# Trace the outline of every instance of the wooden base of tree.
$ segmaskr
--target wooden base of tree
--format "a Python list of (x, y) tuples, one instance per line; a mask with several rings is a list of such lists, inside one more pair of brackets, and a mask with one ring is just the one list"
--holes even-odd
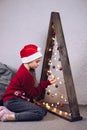
[[(71, 71), (69, 60), (66, 46), (63, 32), (61, 22), (59, 13), (55, 12), (52, 12), (51, 15), (49, 27), (48, 33), (46, 46), (44, 58), (43, 63), (41, 78), (41, 80), (45, 80), (48, 79), (48, 75), (49, 77), (52, 73), (50, 71), (51, 65), (54, 70), (57, 67), (53, 65), (51, 61), (53, 54), (53, 58), (56, 55), (56, 56), (55, 60), (58, 56), (58, 61), (56, 62), (61, 62), (61, 65), (58, 69), (63, 72), (64, 83), (66, 90), (66, 91), (68, 102), (62, 103), (62, 106), (59, 101), (59, 105), (57, 101), (56, 105), (55, 103), (50, 104), (49, 102), (45, 101), (45, 92), (42, 97), (44, 97), (43, 101), (43, 105), (51, 112), (57, 115), (70, 121), (77, 121), (82, 119), (82, 117), (80, 115), (78, 104), (77, 100), (76, 95), (74, 84)], [(59, 57), (58, 55), (54, 54), (55, 53), (55, 49), (53, 53), (53, 51), (55, 45), (56, 43), (56, 47), (59, 54)], [(55, 86), (56, 88), (59, 87), (59, 84), (56, 84)], [(49, 95), (51, 94), (49, 90), (47, 93)], [(56, 92), (55, 95), (51, 95), (53, 96), (58, 95)], [(56, 42), (55, 44), (55, 40), (56, 38)], [(68, 106), (68, 110), (67, 107), (64, 106)], [(60, 97), (63, 98), (63, 96)]]

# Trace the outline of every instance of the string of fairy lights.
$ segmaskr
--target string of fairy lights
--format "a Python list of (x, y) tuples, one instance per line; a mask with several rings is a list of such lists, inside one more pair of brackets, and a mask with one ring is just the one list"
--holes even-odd
[(49, 52), (53, 51), (52, 52), (51, 60), (50, 58), (48, 62), (49, 70), (48, 68), (47, 73), (48, 79), (53, 76), (54, 77), (55, 77), (57, 81), (56, 82), (55, 84), (51, 85), (48, 86), (46, 90), (45, 97), (43, 104), (49, 109), (51, 108), (49, 107), (53, 107), (52, 111), (55, 112), (57, 111), (60, 115), (63, 114), (67, 115), (68, 114), (65, 110), (64, 114), (63, 111), (59, 110), (56, 109), (60, 107), (64, 107), (65, 104), (68, 104), (68, 101), (66, 92), (64, 79), (63, 74), (63, 69), (61, 64), (61, 60), (60, 57), (58, 44), (55, 31), (54, 29), (54, 25), (52, 23), (52, 41), (53, 49), (51, 45), (50, 48), (49, 47), (48, 52)]

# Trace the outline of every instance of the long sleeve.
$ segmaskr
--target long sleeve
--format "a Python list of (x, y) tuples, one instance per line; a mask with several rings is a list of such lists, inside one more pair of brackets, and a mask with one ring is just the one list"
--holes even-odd
[(49, 86), (50, 84), (49, 80), (43, 81), (42, 81), (37, 85), (39, 86), (34, 87), (34, 79), (32, 75), (31, 76), (30, 72), (28, 72), (25, 68), (23, 71), (19, 71), (21, 72), (17, 74), (19, 75), (17, 75), (20, 82), (22, 88), (25, 92), (28, 97), (33, 98), (37, 97), (38, 96), (42, 93), (43, 89), (47, 88), (48, 84)]
[(25, 87), (24, 85), (26, 92), (26, 93), (30, 98), (34, 98), (38, 96), (42, 93), (43, 89), (47, 88), (48, 84), (49, 86), (50, 84), (49, 80), (45, 80), (47, 81), (42, 81), (38, 84), (39, 85), (35, 87), (30, 85), (30, 83), (28, 84), (25, 83)]

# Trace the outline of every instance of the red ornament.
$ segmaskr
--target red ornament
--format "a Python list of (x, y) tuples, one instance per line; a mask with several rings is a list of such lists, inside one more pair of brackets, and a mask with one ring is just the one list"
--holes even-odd
[(64, 104), (62, 103), (59, 104), (60, 107), (64, 107)]
[(57, 47), (58, 52), (59, 51), (59, 47)]
[(52, 34), (54, 37), (56, 33), (55, 32), (54, 30), (52, 33)]
[(55, 69), (55, 66), (52, 66), (53, 69)]
[(60, 71), (64, 69), (62, 68), (61, 66), (59, 69)]

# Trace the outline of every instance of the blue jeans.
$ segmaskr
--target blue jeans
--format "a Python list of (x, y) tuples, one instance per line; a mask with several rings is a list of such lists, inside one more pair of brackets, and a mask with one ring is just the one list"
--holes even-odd
[(15, 120), (18, 121), (35, 121), (42, 120), (45, 115), (46, 115), (47, 111), (45, 107), (43, 106), (39, 106), (31, 102), (26, 101), (23, 99), (19, 98), (16, 98), (12, 99), (4, 103), (4, 106), (13, 112), (15, 112)]

